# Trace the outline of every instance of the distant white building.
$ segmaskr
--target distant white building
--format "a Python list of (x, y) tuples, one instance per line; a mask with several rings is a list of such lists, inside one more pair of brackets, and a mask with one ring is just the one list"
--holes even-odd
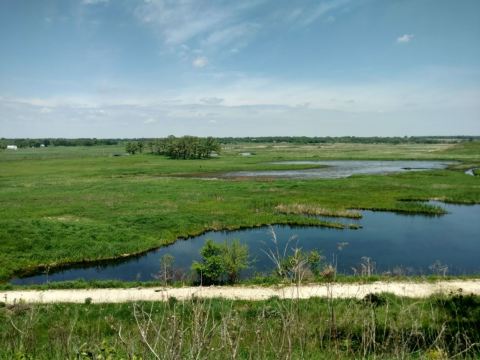
[(16, 150), (19, 148), (15, 145), (7, 145), (6, 149), (9, 150)]

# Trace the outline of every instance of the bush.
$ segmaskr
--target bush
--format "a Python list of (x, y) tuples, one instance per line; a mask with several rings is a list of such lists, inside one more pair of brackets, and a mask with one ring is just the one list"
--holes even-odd
[(126, 152), (132, 155), (133, 155), (138, 152), (142, 153), (143, 152), (143, 148), (144, 146), (142, 142), (127, 142), (125, 146), (125, 148)]
[(295, 248), (292, 255), (287, 256), (281, 259), (279, 269), (277, 269), (277, 275), (287, 279), (290, 279), (301, 282), (305, 275), (313, 275), (318, 276), (321, 270), (323, 258), (317, 250), (306, 252), (299, 248)]
[(480, 297), (472, 295), (460, 295), (462, 294), (452, 296), (445, 300), (441, 299), (437, 303), (438, 306), (445, 311), (446, 317), (445, 326), (446, 324), (446, 337), (453, 343), (450, 345), (457, 347), (454, 351), (462, 351), (468, 348), (473, 343), (480, 343)]
[(222, 244), (217, 244), (209, 239), (200, 251), (202, 258), (201, 262), (194, 262), (192, 265), (192, 270), (195, 271), (200, 279), (201, 284), (209, 285), (213, 284), (230, 283), (238, 282), (240, 271), (248, 267), (248, 247), (235, 239), (230, 245), (226, 242)]

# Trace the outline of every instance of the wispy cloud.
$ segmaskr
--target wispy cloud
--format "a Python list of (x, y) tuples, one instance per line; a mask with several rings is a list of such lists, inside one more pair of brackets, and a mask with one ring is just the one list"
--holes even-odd
[(207, 34), (215, 30), (234, 16), (234, 9), (226, 7), (214, 6), (203, 1), (183, 0), (185, 1), (167, 0), (152, 0), (137, 7), (135, 11), (136, 16), (141, 22), (149, 25), (158, 33), (166, 44), (177, 45), (187, 42), (198, 36)]
[(208, 65), (208, 58), (204, 56), (198, 56), (200, 57), (196, 57), (192, 62), (192, 65), (196, 68), (202, 68)]
[(309, 11), (307, 15), (301, 20), (304, 25), (308, 25), (312, 23), (320, 18), (329, 14), (333, 11), (350, 3), (352, 0), (333, 0), (331, 1), (323, 2), (318, 5)]
[(297, 3), (293, 6), (289, 6), (279, 9), (274, 16), (279, 20), (292, 24), (297, 24), (301, 26), (308, 26), (321, 19), (326, 23), (335, 23), (336, 17), (331, 14), (352, 5), (352, 0), (330, 0), (328, 1), (321, 1), (310, 3), (306, 2), (301, 5)]
[(109, 2), (109, 0), (82, 0), (82, 4), (87, 5), (94, 5), (103, 3), (104, 4)]
[(404, 34), (400, 36), (396, 39), (397, 43), (404, 44), (411, 42), (414, 38), (414, 35), (412, 34)]
[(255, 33), (259, 27), (259, 25), (250, 23), (240, 23), (242, 24), (237, 24), (211, 32), (203, 41), (202, 39), (201, 45), (208, 47), (213, 46), (226, 45), (240, 41), (245, 38)]
[[(195, 65), (198, 54), (192, 53), (193, 49), (197, 49), (207, 56), (212, 58), (220, 54), (233, 56), (238, 53), (252, 41), (259, 32), (272, 30), (272, 26), (279, 22), (285, 26), (308, 26), (320, 19), (327, 23), (333, 23), (336, 18), (333, 13), (352, 4), (352, 0), (340, 0), (306, 1), (294, 7), (287, 3), (277, 3), (273, 0), (258, 0), (234, 2), (198, 0), (149, 0), (137, 6), (133, 12), (138, 21), (152, 30), (167, 49), (176, 53), (182, 60), (187, 60)], [(263, 11), (261, 6), (272, 5), (279, 9), (273, 13)], [(202, 63), (197, 63), (202, 67)]]

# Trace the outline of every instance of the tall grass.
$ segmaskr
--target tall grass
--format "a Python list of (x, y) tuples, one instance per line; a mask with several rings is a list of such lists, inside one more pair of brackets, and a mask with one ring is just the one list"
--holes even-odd
[(115, 304), (33, 305), (17, 304), (0, 309), (0, 358), (64, 359), (69, 358), (92, 359), (332, 359), (443, 359), (451, 358), (474, 359), (480, 357), (480, 297), (458, 295), (437, 297), (422, 300), (401, 298), (386, 294), (375, 295), (371, 294), (362, 300), (321, 298), (285, 300), (274, 298), (264, 301), (252, 302), (215, 299), (195, 299), (180, 302), (171, 297), (168, 302)]

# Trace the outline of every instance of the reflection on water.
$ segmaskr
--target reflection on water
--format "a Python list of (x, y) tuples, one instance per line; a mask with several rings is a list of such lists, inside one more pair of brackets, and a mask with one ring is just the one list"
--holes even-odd
[[(405, 215), (386, 212), (363, 211), (363, 218), (359, 220), (346, 220), (363, 226), (359, 230), (342, 230), (313, 227), (274, 226), (282, 251), (289, 238), (295, 235), (297, 239), (290, 247), (297, 245), (305, 250), (318, 249), (330, 263), (334, 258), (339, 270), (344, 273), (353, 273), (352, 268), (358, 267), (362, 257), (369, 257), (375, 262), (376, 272), (397, 271), (400, 267), (403, 272), (419, 274), (435, 271), (444, 271), (444, 266), (448, 266), (447, 274), (465, 274), (480, 273), (480, 205), (467, 206), (435, 203), (445, 208), (448, 212), (446, 216), (436, 217)], [(229, 232), (211, 232), (186, 240), (180, 240), (169, 246), (163, 247), (136, 258), (124, 259), (120, 262), (81, 268), (72, 268), (49, 274), (48, 281), (83, 279), (153, 280), (152, 275), (159, 271), (159, 261), (161, 256), (168, 253), (174, 256), (176, 268), (188, 271), (193, 260), (199, 260), (199, 251), (207, 238), (221, 243), (227, 239), (239, 239), (248, 245), (253, 263), (252, 268), (242, 274), (248, 276), (255, 272), (270, 272), (273, 266), (264, 251), (272, 247), (272, 242), (268, 227), (263, 227)], [(21, 279), (13, 279), (14, 284), (44, 283), (48, 277), (44, 274)]]
[(310, 165), (326, 165), (326, 167), (316, 169), (294, 170), (251, 171), (243, 171), (226, 173), (225, 176), (232, 177), (266, 177), (307, 178), (343, 178), (358, 174), (384, 174), (409, 171), (417, 171), (439, 169), (443, 169), (453, 162), (443, 161), (287, 161), (283, 162), (278, 162), (273, 164)]

